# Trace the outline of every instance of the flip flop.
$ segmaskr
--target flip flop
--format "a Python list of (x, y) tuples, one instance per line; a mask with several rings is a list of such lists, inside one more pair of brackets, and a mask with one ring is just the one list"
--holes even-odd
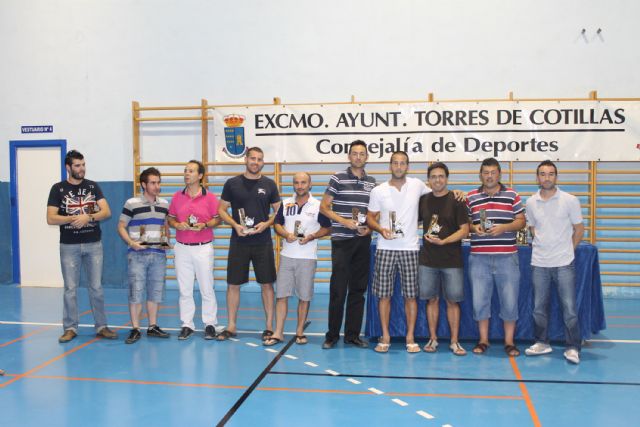
[(459, 342), (454, 342), (456, 343), (451, 343), (449, 347), (454, 355), (459, 356), (465, 356), (466, 354), (466, 350), (461, 346)]
[(262, 341), (264, 341), (266, 340), (273, 335), (273, 331), (267, 329), (262, 332)]
[(520, 354), (520, 352), (518, 348), (514, 345), (505, 345), (504, 349), (506, 354), (511, 357), (518, 357)]
[(437, 351), (438, 343), (437, 339), (429, 339), (429, 340), (425, 346), (423, 347), (423, 351), (429, 353), (433, 353)]
[(390, 343), (388, 343), (378, 342), (374, 350), (375, 351), (379, 353), (387, 353), (389, 349), (390, 345)]
[(269, 337), (265, 340), (263, 342), (263, 346), (272, 346), (282, 342), (282, 340), (276, 337), (270, 336), (272, 337)]
[(472, 350), (474, 354), (484, 354), (487, 350), (489, 347), (489, 345), (485, 343), (480, 342)]
[(296, 334), (295, 339), (296, 344), (301, 345), (307, 344), (308, 341), (306, 336), (304, 335), (297, 335)]
[(235, 337), (238, 335), (234, 332), (228, 331), (229, 330), (225, 330), (216, 336), (216, 340), (220, 341), (224, 341), (230, 338)]
[(417, 353), (421, 351), (420, 348), (420, 346), (416, 343), (407, 343), (406, 346), (406, 351), (409, 353)]

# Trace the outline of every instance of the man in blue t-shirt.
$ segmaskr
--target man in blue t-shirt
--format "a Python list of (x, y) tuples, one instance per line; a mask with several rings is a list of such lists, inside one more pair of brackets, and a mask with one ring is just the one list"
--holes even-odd
[[(274, 222), (275, 215), (280, 205), (280, 197), (275, 181), (261, 174), (264, 164), (264, 152), (258, 147), (248, 148), (245, 158), (246, 169), (244, 173), (229, 179), (224, 185), (218, 212), (222, 220), (233, 227), (229, 249), (227, 271), (227, 303), (229, 323), (226, 328), (217, 338), (222, 341), (235, 336), (237, 328), (236, 323), (240, 297), (240, 286), (249, 281), (249, 264), (252, 263), (256, 278), (261, 287), (262, 297), (266, 320), (266, 327), (262, 335), (263, 342), (273, 335), (274, 293), (273, 283), (276, 279), (275, 261), (270, 229)], [(231, 215), (227, 212), (230, 207), (232, 211)], [(274, 214), (269, 216), (272, 209)]]
[(99, 222), (108, 219), (112, 214), (100, 188), (96, 182), (84, 179), (86, 167), (83, 155), (77, 151), (71, 149), (64, 158), (68, 179), (55, 184), (51, 188), (47, 204), (47, 224), (60, 226), (60, 257), (64, 286), (63, 334), (59, 339), (60, 343), (67, 343), (77, 336), (79, 321), (76, 291), (80, 280), (80, 270), (84, 267), (87, 274), (89, 294), (97, 336), (110, 339), (117, 339), (117, 334), (108, 328), (104, 305), (104, 298), (101, 280), (103, 260), (103, 252)]

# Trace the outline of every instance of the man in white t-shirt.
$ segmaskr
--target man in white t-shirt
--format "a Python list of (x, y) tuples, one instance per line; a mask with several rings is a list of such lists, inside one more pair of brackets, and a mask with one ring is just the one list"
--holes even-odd
[(293, 181), (294, 196), (285, 199), (279, 208), (275, 218), (274, 228), (277, 234), (282, 237), (282, 247), (276, 287), (276, 327), (273, 335), (262, 343), (266, 346), (271, 346), (281, 342), (284, 334), (284, 324), (287, 316), (288, 306), (288, 298), (295, 294), (299, 299), (297, 311), (298, 315), (295, 339), (296, 344), (307, 344), (307, 338), (304, 334), (304, 326), (307, 316), (314, 289), (314, 280), (317, 263), (317, 239), (328, 235), (331, 230), (331, 222), (327, 217), (320, 213), (320, 201), (310, 194), (311, 178), (305, 171), (294, 174)]
[(379, 233), (375, 261), (373, 288), (374, 295), (379, 298), (379, 313), (382, 330), (382, 334), (374, 351), (381, 353), (387, 352), (390, 345), (389, 323), (391, 299), (393, 292), (395, 272), (400, 271), (407, 323), (406, 348), (409, 353), (419, 352), (420, 348), (414, 338), (414, 331), (417, 314), (418, 283), (417, 279), (419, 246), (418, 227), (418, 204), (421, 196), (431, 191), (423, 182), (416, 178), (408, 177), (409, 161), (407, 153), (403, 151), (397, 151), (392, 154), (390, 162), (391, 179), (375, 188), (371, 192), (367, 218), (369, 227)]
[(565, 331), (566, 350), (563, 355), (571, 363), (578, 364), (581, 345), (581, 337), (576, 305), (574, 253), (576, 247), (582, 239), (584, 232), (583, 219), (579, 200), (574, 196), (561, 190), (556, 186), (557, 168), (553, 162), (546, 160), (539, 164), (536, 171), (536, 178), (540, 189), (527, 200), (526, 207), (527, 218), (534, 238), (532, 246), (532, 280), (534, 295), (535, 344), (524, 351), (529, 356), (548, 354), (553, 350), (549, 344), (548, 329), (549, 301), (552, 283), (556, 284), (560, 303), (562, 308)]

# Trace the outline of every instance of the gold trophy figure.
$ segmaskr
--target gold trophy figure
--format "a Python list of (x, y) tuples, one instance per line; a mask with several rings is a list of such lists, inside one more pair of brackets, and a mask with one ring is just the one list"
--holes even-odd
[(187, 219), (187, 223), (189, 227), (188, 229), (194, 231), (199, 231), (199, 229), (195, 227), (198, 222), (198, 218), (193, 214), (191, 214)]
[(432, 214), (432, 216), (429, 225), (427, 229), (426, 236), (430, 238), (437, 238), (439, 237), (439, 233), (442, 229), (442, 226), (438, 224), (439, 215), (437, 214)]
[(516, 244), (522, 246), (524, 246), (528, 244), (528, 227), (526, 226), (516, 232)]
[(487, 214), (486, 209), (481, 209), (480, 212), (480, 226), (483, 232), (488, 232), (489, 230), (493, 225), (493, 221), (487, 218)]

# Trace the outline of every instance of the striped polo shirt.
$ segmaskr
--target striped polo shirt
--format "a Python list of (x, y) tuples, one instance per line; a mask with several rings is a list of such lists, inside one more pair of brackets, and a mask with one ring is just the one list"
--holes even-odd
[[(368, 208), (370, 193), (376, 184), (375, 178), (367, 175), (364, 171), (362, 179), (353, 174), (349, 166), (345, 171), (340, 171), (331, 176), (325, 194), (329, 195), (333, 197), (333, 211), (342, 217), (352, 219), (352, 208), (358, 208), (361, 214), (366, 214)], [(358, 235), (356, 231), (345, 227), (339, 223), (332, 221), (332, 240), (343, 240), (352, 238)]]
[[(144, 234), (150, 240), (159, 241), (161, 236), (167, 214), (169, 210), (169, 202), (162, 198), (158, 198), (153, 202), (149, 202), (144, 196), (127, 199), (119, 219), (128, 227), (129, 237), (133, 240), (140, 240), (141, 227), (144, 227)], [(164, 250), (158, 247), (152, 247), (139, 252), (153, 252), (164, 253)], [(134, 251), (130, 247), (128, 251)]]
[[(517, 214), (524, 212), (524, 207), (520, 197), (516, 191), (501, 184), (500, 185), (500, 190), (492, 196), (483, 191), (482, 186), (469, 192), (467, 196), (467, 202), (468, 214), (473, 224), (476, 225), (480, 223), (480, 210), (486, 209), (487, 220), (491, 220), (495, 224), (507, 224), (513, 222)], [(516, 231), (510, 231), (497, 236), (480, 236), (475, 233), (471, 234), (471, 253), (476, 254), (509, 254), (517, 252), (516, 243)]]

